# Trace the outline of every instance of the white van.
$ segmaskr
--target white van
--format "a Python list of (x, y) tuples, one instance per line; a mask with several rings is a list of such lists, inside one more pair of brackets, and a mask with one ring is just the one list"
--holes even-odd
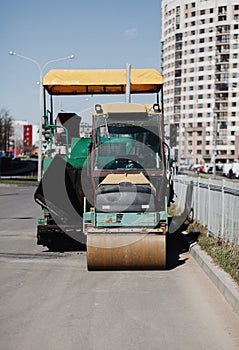
[(223, 169), (223, 175), (227, 177), (229, 177), (229, 172), (231, 168), (232, 170), (233, 176), (235, 177), (239, 177), (239, 162), (235, 162), (231, 163), (228, 163), (224, 164)]

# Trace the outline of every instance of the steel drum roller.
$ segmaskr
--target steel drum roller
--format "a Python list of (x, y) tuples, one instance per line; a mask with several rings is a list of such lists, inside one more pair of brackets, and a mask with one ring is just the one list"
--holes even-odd
[(87, 260), (88, 270), (102, 270), (135, 269), (164, 269), (166, 265), (166, 236), (157, 234), (107, 234), (103, 233), (101, 234), (89, 233), (87, 236)]

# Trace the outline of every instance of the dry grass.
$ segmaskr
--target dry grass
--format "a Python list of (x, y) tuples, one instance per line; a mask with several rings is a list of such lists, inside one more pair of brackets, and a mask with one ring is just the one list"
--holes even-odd
[(223, 241), (219, 238), (216, 239), (212, 237), (207, 237), (204, 232), (199, 238), (199, 243), (200, 247), (208, 253), (218, 265), (222, 267), (226, 272), (230, 274), (233, 279), (239, 284), (239, 247)]
[[(223, 241), (222, 239), (218, 238), (211, 237), (207, 235), (207, 228), (196, 221), (190, 222), (186, 220), (183, 225), (182, 229), (188, 232), (199, 231), (200, 233), (198, 243), (202, 250), (206, 251), (210, 255), (216, 264), (217, 264), (221, 267), (228, 273), (229, 273), (236, 283), (239, 284), (239, 245), (233, 245), (228, 242)], [(169, 212), (170, 216), (176, 216), (180, 214), (176, 205), (170, 205)]]

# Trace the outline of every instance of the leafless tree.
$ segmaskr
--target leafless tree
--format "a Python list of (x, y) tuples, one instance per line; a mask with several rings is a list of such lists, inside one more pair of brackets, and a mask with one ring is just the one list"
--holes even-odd
[(14, 130), (12, 121), (12, 117), (10, 117), (9, 112), (9, 111), (4, 108), (3, 107), (0, 111), (0, 150), (6, 151), (9, 149), (11, 137), (13, 136)]

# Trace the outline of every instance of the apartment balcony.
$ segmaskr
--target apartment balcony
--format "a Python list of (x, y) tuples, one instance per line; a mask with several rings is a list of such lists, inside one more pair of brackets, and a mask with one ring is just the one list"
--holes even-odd
[(173, 119), (174, 121), (174, 123), (179, 123), (181, 118), (180, 115), (175, 115)]
[(226, 83), (218, 83), (220, 84), (216, 83), (216, 87), (215, 85), (216, 91), (228, 91), (228, 84)]
[(223, 53), (230, 52), (230, 45), (228, 44), (217, 44), (216, 49), (216, 53)]
[(188, 133), (193, 132), (202, 132), (204, 129), (204, 127), (194, 126), (196, 127), (185, 127), (185, 131)]
[(219, 54), (221, 55), (217, 55), (216, 61), (217, 63), (221, 62), (219, 63), (229, 62), (229, 54)]
[(221, 26), (217, 26), (217, 34), (226, 34), (230, 32), (230, 25), (219, 25)]
[(216, 96), (215, 97), (217, 102), (224, 101), (228, 101), (228, 93), (216, 93)]
[(217, 35), (216, 40), (218, 46), (219, 43), (224, 44), (229, 44), (230, 42), (230, 35)]
[(218, 115), (220, 112), (224, 112), (228, 110), (228, 104), (224, 102), (225, 103), (218, 103), (218, 100), (215, 105), (215, 111)]

